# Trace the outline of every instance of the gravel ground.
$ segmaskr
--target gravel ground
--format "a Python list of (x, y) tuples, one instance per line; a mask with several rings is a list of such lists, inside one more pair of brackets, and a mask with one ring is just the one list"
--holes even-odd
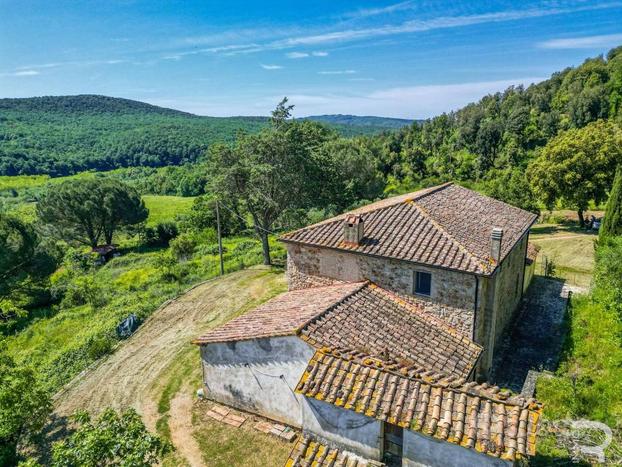
[(568, 285), (562, 281), (536, 276), (533, 281), (526, 295), (522, 306), (514, 322), (511, 333), (506, 337), (494, 362), (490, 380), (499, 386), (511, 389), (517, 392), (521, 391), (529, 370), (541, 371), (545, 370), (553, 371), (557, 368), (565, 334), (564, 319), (568, 292), (579, 293), (586, 292), (584, 288)]

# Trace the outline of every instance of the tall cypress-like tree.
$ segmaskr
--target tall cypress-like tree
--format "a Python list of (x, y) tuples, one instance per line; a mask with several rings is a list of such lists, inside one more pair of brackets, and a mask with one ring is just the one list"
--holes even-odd
[(622, 235), (622, 166), (618, 166), (609, 198), (606, 209), (603, 223), (600, 229), (599, 236), (602, 239), (613, 236), (618, 236)]

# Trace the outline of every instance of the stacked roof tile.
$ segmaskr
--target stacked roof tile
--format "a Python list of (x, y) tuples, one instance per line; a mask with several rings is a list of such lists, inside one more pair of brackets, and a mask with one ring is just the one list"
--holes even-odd
[[(480, 274), (491, 274), (497, 265), (490, 255), (490, 235), (493, 227), (504, 229), (500, 262), (505, 258), (515, 244), (528, 230), (536, 219), (534, 214), (482, 195), (468, 189), (448, 183), (443, 185), (384, 200), (310, 226), (288, 233), (280, 238), (284, 241), (338, 249), (371, 255), (385, 257)], [(343, 242), (343, 221), (346, 215), (359, 214), (364, 221), (364, 237), (358, 245)]]
[(424, 312), (422, 308), (410, 304), (391, 293), (373, 284), (369, 284), (338, 303), (329, 310), (311, 321), (301, 330), (301, 336), (314, 346), (343, 347), (360, 349), (374, 355), (385, 355), (395, 358), (409, 361), (436, 371), (441, 371), (467, 377), (473, 368), (482, 348), (467, 337), (459, 333), (441, 320)]
[(531, 242), (528, 243), (526, 258), (526, 262), (527, 264), (531, 264), (536, 261), (536, 259), (541, 249), (541, 246)]
[[(308, 435), (305, 435), (297, 441), (288, 459), (285, 464), (286, 467), (350, 467), (361, 467), (370, 465), (369, 462), (355, 455), (330, 446)], [(385, 464), (373, 461), (373, 465), (380, 466)]]
[(536, 432), (542, 408), (534, 399), (527, 400), (486, 384), (466, 383), (464, 379), (428, 371), (424, 368), (375, 358), (357, 351), (317, 351), (296, 387), (296, 392), (329, 403), (455, 444), (510, 461), (535, 453)]
[(311, 345), (317, 348), (328, 347), (345, 347), (362, 349), (369, 353), (410, 361), (435, 371), (442, 371), (464, 377), (469, 375), (482, 351), (481, 347), (447, 325), (443, 321), (424, 312), (421, 307), (414, 306), (376, 285), (366, 282), (361, 282), (298, 290), (284, 293), (252, 311), (233, 320), (197, 339), (194, 343), (203, 344), (298, 334)]
[(217, 342), (236, 341), (267, 337), (293, 335), (308, 322), (332, 306), (364, 286), (364, 282), (348, 283), (311, 289), (304, 289), (287, 292), (276, 297), (247, 313), (230, 321), (195, 340), (195, 344), (205, 344)]

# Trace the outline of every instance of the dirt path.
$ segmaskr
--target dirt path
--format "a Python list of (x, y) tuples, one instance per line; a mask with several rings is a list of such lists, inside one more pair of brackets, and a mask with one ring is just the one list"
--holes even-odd
[(540, 371), (545, 370), (554, 371), (557, 367), (566, 331), (564, 322), (568, 292), (582, 293), (587, 290), (577, 286), (568, 285), (562, 281), (544, 278), (539, 276), (534, 278), (523, 304), (512, 326), (512, 331), (504, 340), (493, 364), (491, 379), (495, 384), (520, 392), (530, 370)]
[[(283, 274), (275, 274), (264, 268), (252, 268), (204, 283), (155, 312), (139, 329), (136, 333), (100, 364), (74, 379), (55, 399), (55, 418), (60, 419), (72, 414), (76, 409), (84, 409), (95, 414), (108, 406), (118, 409), (133, 407), (143, 415), (146, 425), (153, 430), (158, 419), (157, 396), (152, 389), (159, 384), (158, 378), (165, 377), (162, 373), (175, 359), (190, 341), (206, 330), (225, 321), (254, 302), (264, 300), (271, 291), (284, 288)], [(192, 466), (201, 465), (199, 449), (192, 445), (190, 410), (192, 405), (191, 397), (180, 392), (172, 401), (170, 414), (171, 436), (178, 449)], [(200, 365), (197, 352), (196, 364)], [(190, 388), (186, 394), (191, 394)]]
[(202, 467), (204, 464), (198, 444), (193, 436), (192, 417), (192, 409), (193, 401), (191, 396), (187, 392), (179, 391), (171, 402), (169, 426), (171, 433), (172, 442), (182, 457), (184, 457), (191, 467)]

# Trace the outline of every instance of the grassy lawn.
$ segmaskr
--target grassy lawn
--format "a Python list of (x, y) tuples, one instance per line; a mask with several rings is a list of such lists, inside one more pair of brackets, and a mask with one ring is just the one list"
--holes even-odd
[(242, 466), (251, 466), (256, 467), (284, 465), (294, 444), (282, 441), (271, 435), (265, 434), (254, 429), (253, 425), (259, 421), (258, 417), (251, 416), (240, 428), (235, 428), (212, 419), (206, 415), (210, 402), (197, 402), (193, 408), (193, 424), (195, 428), (194, 437), (200, 448), (205, 465), (217, 467)]
[(543, 274), (543, 263), (545, 258), (555, 263), (555, 275), (566, 280), (570, 284), (586, 287), (590, 286), (594, 267), (594, 241), (597, 237), (596, 233), (579, 229), (575, 224), (568, 224), (537, 224), (531, 229), (530, 241), (540, 246), (541, 250), (536, 262), (536, 274)]
[(164, 196), (150, 195), (146, 195), (142, 197), (146, 206), (149, 210), (149, 216), (147, 222), (148, 225), (155, 225), (161, 222), (171, 221), (175, 220), (176, 215), (188, 213), (192, 206), (194, 198), (190, 197)]

